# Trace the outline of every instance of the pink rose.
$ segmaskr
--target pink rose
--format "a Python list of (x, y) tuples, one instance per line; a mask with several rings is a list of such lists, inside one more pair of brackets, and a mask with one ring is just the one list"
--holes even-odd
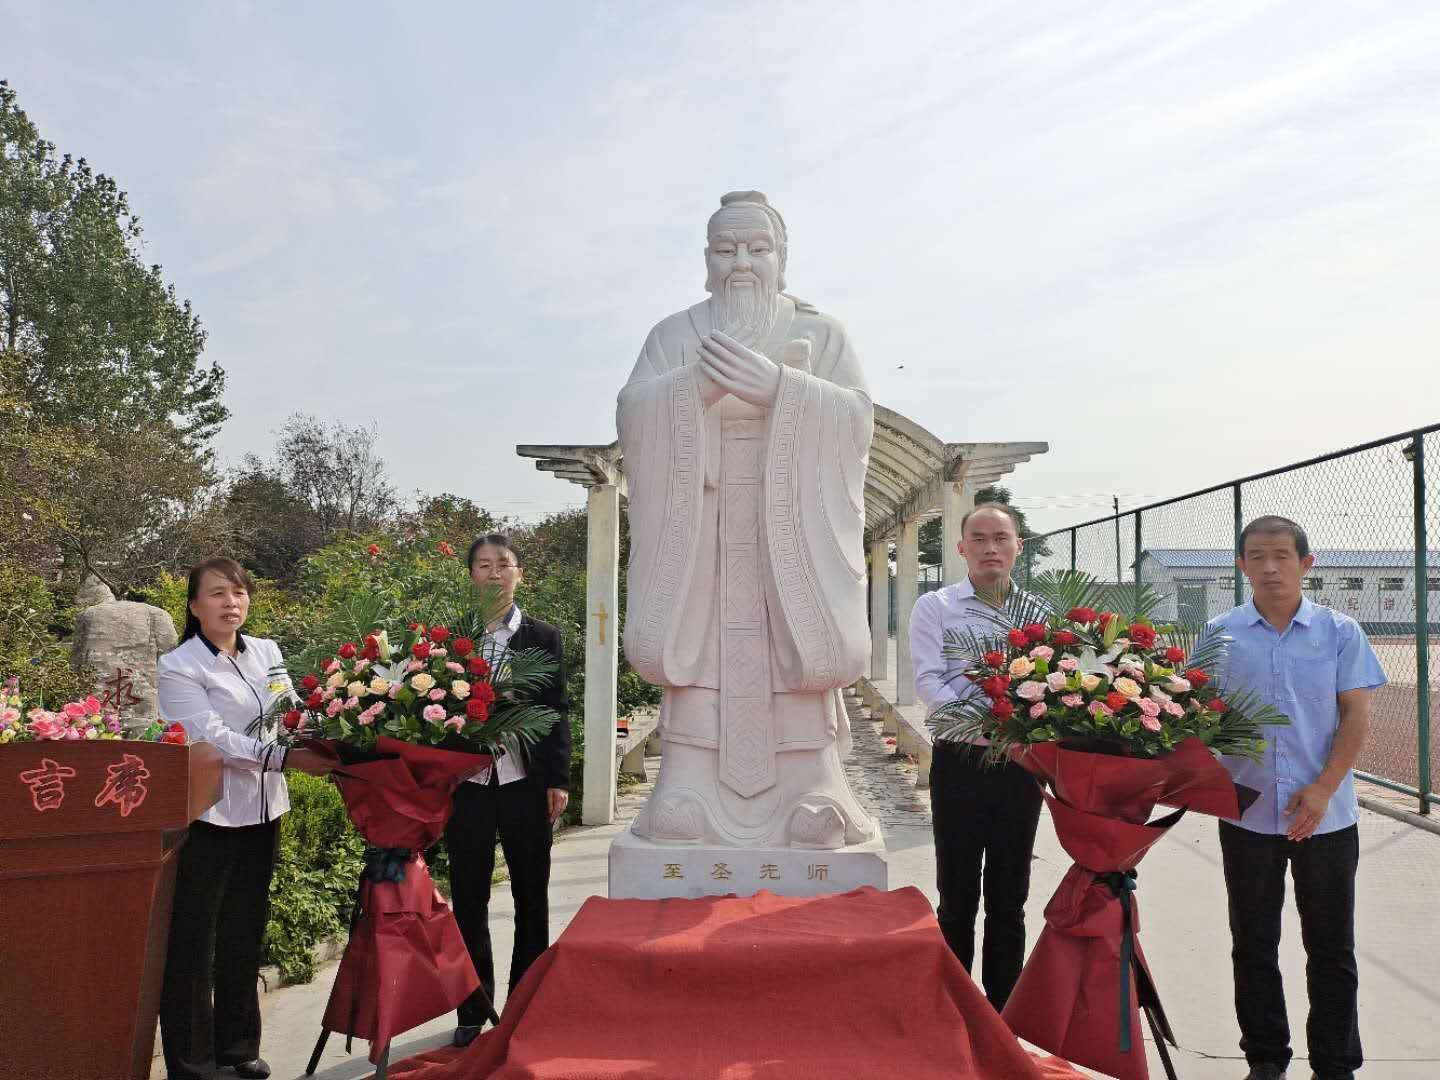
[(1097, 700), (1091, 702), (1088, 709), (1089, 713), (1094, 717), (1113, 716), (1113, 711), (1103, 702)]
[(1079, 669), (1079, 661), (1073, 657), (1065, 656), (1058, 661), (1058, 667), (1065, 672), (1073, 672)]
[(368, 668), (370, 661), (362, 658), (355, 663), (353, 670), (354, 674), (359, 674), (363, 672)]
[(1064, 672), (1051, 672), (1046, 678), (1046, 684), (1050, 691), (1057, 692), (1063, 689), (1068, 681)]
[(1141, 722), (1143, 727), (1152, 732), (1159, 732), (1162, 726), (1160, 720), (1156, 717), (1147, 714), (1141, 718)]
[(439, 723), (445, 720), (446, 714), (444, 707), (438, 704), (430, 704), (424, 708), (422, 714), (425, 720), (435, 723)]
[(84, 711), (90, 715), (97, 715), (101, 712), (102, 704), (100, 700), (93, 695), (86, 697), (83, 703)]
[(1032, 719), (1038, 719), (1046, 714), (1047, 708), (1043, 702), (1037, 702), (1030, 707), (1029, 714)]
[(1176, 676), (1169, 679), (1165, 682), (1165, 689), (1174, 694), (1179, 694), (1189, 692), (1192, 688), (1191, 683), (1184, 678)]
[(80, 728), (69, 727), (64, 730), (64, 738), (67, 740), (78, 740), (84, 737)]
[(1071, 693), (1063, 696), (1060, 700), (1067, 708), (1078, 708), (1084, 706), (1084, 699), (1082, 695), (1078, 693)]
[(1112, 681), (1119, 676), (1119, 670), (1117, 666), (1113, 664), (1105, 664), (1104, 667), (1109, 679)]
[(359, 701), (357, 697), (349, 697), (344, 703), (344, 708), (348, 710), (353, 710), (359, 708)]
[(464, 728), (465, 720), (460, 717), (452, 717), (446, 720), (444, 726), (455, 731), (459, 731)]
[(391, 699), (395, 698), (398, 692), (401, 688), (403, 684), (399, 682), (395, 682), (390, 684), (387, 695)]
[(1038, 702), (1043, 699), (1047, 691), (1047, 684), (1031, 680), (1021, 683), (1015, 690), (1016, 695), (1023, 700), (1031, 702)]
[(78, 702), (70, 702), (63, 705), (63, 712), (66, 717), (71, 720), (77, 720), (83, 718), (85, 714), (85, 709), (84, 705)]
[(328, 674), (337, 671), (341, 666), (338, 660), (332, 658), (331, 660), (326, 663), (323, 670)]
[(1162, 705), (1166, 704), (1172, 700), (1170, 696), (1163, 691), (1158, 687), (1152, 686), (1150, 690), (1150, 694), (1153, 699)]
[(442, 647), (432, 646), (429, 654), (431, 658), (442, 658), (448, 655), (448, 650)]
[(326, 715), (332, 718), (342, 711), (344, 707), (343, 702), (338, 699), (332, 699), (325, 708)]
[(1054, 649), (1049, 646), (1043, 645), (1039, 645), (1030, 650), (1029, 657), (1033, 660), (1037, 660), (1042, 659), (1048, 662), (1054, 655)]
[(446, 691), (440, 687), (436, 687), (429, 691), (428, 698), (432, 701), (436, 702), (443, 701), (446, 695)]
[(425, 666), (419, 659), (412, 659), (407, 664), (407, 672), (414, 672), (421, 669)]
[(1168, 701), (1163, 704), (1163, 711), (1170, 716), (1179, 718), (1184, 716), (1184, 709), (1176, 703), (1172, 701)]
[(464, 672), (464, 668), (462, 664), (454, 661), (447, 661), (445, 667), (451, 672), (455, 674), (460, 674)]
[(1159, 716), (1161, 709), (1160, 703), (1152, 699), (1143, 699), (1138, 702), (1138, 706), (1146, 718), (1155, 718)]

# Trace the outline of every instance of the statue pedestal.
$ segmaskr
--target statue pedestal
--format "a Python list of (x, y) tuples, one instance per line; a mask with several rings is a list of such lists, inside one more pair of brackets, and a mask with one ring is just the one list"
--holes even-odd
[(836, 849), (810, 849), (794, 847), (740, 847), (695, 843), (662, 843), (640, 837), (628, 828), (613, 841), (609, 854), (609, 898), (614, 899), (694, 898), (734, 894), (743, 897), (765, 890), (779, 895), (803, 897), (846, 892), (868, 885), (883, 891), (889, 887), (884, 837)]

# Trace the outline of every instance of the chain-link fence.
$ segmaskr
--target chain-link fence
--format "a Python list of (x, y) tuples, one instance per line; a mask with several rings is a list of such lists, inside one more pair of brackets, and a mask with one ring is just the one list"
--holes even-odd
[(1438, 424), (1047, 534), (1050, 555), (1026, 561), (1023, 570), (1028, 577), (1052, 569), (1078, 569), (1108, 581), (1145, 581), (1168, 597), (1161, 616), (1199, 623), (1247, 600), (1249, 587), (1234, 565), (1236, 542), (1245, 521), (1263, 514), (1280, 514), (1305, 527), (1316, 561), (1304, 584), (1306, 597), (1354, 617), (1364, 627), (1390, 681), (1373, 696), (1369, 734), (1359, 762), (1361, 776), (1415, 797), (1423, 814), (1437, 801), (1434, 784), (1440, 772), (1440, 755), (1429, 734), (1431, 718), (1440, 713), (1440, 428)]

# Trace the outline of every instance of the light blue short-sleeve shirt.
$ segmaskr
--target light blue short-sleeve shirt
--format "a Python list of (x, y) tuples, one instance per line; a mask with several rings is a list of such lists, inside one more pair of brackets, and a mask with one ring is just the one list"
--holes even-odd
[[(1283, 811), (1297, 792), (1317, 780), (1328, 760), (1339, 723), (1338, 694), (1351, 690), (1383, 686), (1387, 680), (1379, 661), (1356, 620), (1303, 599), (1291, 623), (1282, 633), (1265, 621), (1252, 600), (1212, 620), (1209, 627), (1221, 630), (1233, 640), (1219, 682), (1225, 694), (1248, 689), (1291, 720), (1289, 726), (1270, 726), (1263, 729), (1267, 744), (1263, 762), (1229, 756), (1221, 759), (1237, 783), (1256, 789), (1260, 796), (1237, 823), (1255, 833), (1284, 834), (1292, 822)], [(1320, 834), (1347, 828), (1358, 821), (1358, 806), (1351, 773), (1346, 773), (1315, 833)]]

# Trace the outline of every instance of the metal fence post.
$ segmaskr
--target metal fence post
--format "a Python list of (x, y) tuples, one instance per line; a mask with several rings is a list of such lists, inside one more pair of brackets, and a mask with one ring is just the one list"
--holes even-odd
[(1417, 683), (1417, 736), (1419, 813), (1426, 816), (1429, 812), (1432, 792), (1432, 780), (1430, 766), (1430, 710), (1428, 576), (1429, 570), (1425, 490), (1424, 436), (1418, 431), (1412, 439), (1410, 456), (1413, 470), (1415, 568), (1415, 628)]
[(1141, 582), (1142, 573), (1141, 568), (1142, 534), (1142, 511), (1136, 510), (1134, 516), (1134, 570), (1133, 575), (1135, 584), (1138, 586)]
[[(1234, 552), (1238, 555), (1240, 548), (1241, 536), (1244, 528), (1242, 508), (1242, 492), (1240, 483), (1236, 483), (1233, 487), (1233, 502)], [(1232, 560), (1233, 578), (1233, 601), (1235, 606), (1240, 606), (1244, 601), (1244, 588), (1241, 574), (1238, 567), (1234, 565)]]
[(1070, 569), (1073, 573), (1077, 568), (1077, 528), (1070, 528)]

